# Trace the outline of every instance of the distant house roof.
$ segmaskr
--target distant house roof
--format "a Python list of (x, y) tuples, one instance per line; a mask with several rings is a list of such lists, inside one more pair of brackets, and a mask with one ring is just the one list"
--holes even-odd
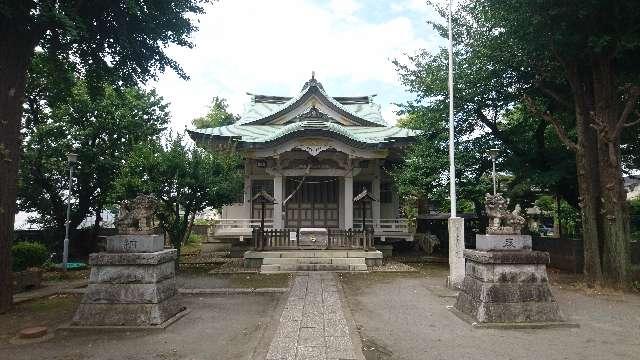
[(304, 136), (323, 136), (339, 138), (354, 145), (384, 147), (396, 142), (409, 141), (421, 132), (414, 130), (390, 126), (384, 120), (380, 112), (380, 107), (372, 101), (373, 96), (343, 97), (331, 97), (327, 95), (321, 83), (313, 77), (305, 84), (297, 96), (291, 97), (249, 94), (253, 97), (241, 118), (232, 125), (214, 128), (189, 130), (190, 136), (196, 141), (206, 139), (227, 141), (231, 139), (238, 141), (245, 146), (264, 145), (285, 141), (293, 137)]

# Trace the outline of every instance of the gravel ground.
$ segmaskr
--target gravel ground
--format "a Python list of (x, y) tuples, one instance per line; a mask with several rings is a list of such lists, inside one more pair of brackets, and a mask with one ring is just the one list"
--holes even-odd
[(455, 303), (454, 294), (443, 287), (446, 275), (446, 266), (425, 265), (418, 273), (389, 273), (343, 274), (341, 278), (349, 306), (359, 328), (365, 355), (367, 359), (530, 359), (640, 359), (640, 295), (615, 293), (603, 295), (588, 293), (578, 288), (553, 285), (553, 292), (564, 314), (581, 326), (576, 329), (503, 330), (485, 329), (475, 329), (452, 314), (445, 307)]
[[(251, 359), (254, 353), (266, 351), (266, 345), (261, 340), (263, 334), (271, 332), (272, 316), (278, 309), (281, 294), (230, 295), (183, 296), (183, 302), (191, 312), (163, 331), (133, 331), (129, 332), (105, 331), (57, 331), (52, 339), (36, 344), (13, 345), (0, 341), (0, 359), (23, 360), (56, 359), (75, 360), (85, 359), (98, 360), (133, 359), (137, 360), (180, 359)], [(74, 306), (65, 303), (64, 311), (55, 311), (63, 316), (57, 319), (58, 324), (69, 320)], [(0, 324), (6, 324), (11, 314), (0, 315)], [(55, 322), (50, 321), (46, 323), (51, 327), (55, 326)]]
[(413, 267), (403, 263), (391, 260), (385, 260), (383, 266), (370, 266), (368, 271), (375, 272), (413, 272), (418, 270)]

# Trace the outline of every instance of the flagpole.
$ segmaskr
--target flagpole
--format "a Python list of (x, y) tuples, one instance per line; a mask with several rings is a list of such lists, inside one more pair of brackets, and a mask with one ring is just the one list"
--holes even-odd
[(451, 19), (452, 15), (452, 0), (449, 0), (448, 5), (448, 35), (449, 39), (448, 56), (449, 59), (448, 64), (448, 78), (449, 100), (449, 162), (450, 167), (449, 171), (450, 175), (450, 217), (453, 218), (457, 217), (456, 191), (455, 178), (456, 180), (455, 171), (454, 138), (454, 119), (453, 96), (453, 49), (452, 23)]
[(450, 181), (450, 217), (448, 221), (449, 249), (449, 275), (447, 279), (447, 286), (451, 288), (460, 288), (465, 275), (465, 261), (463, 256), (465, 244), (464, 243), (464, 219), (457, 217), (456, 191), (455, 176), (454, 118), (453, 97), (453, 46), (452, 23), (452, 0), (448, 0), (448, 36), (449, 40), (448, 53), (449, 61), (448, 70), (449, 110), (449, 159), (450, 167), (449, 171)]

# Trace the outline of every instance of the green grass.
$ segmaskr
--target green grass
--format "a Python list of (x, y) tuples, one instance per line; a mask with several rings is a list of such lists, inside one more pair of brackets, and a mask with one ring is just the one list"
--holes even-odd
[(181, 254), (190, 254), (199, 253), (202, 245), (202, 241), (204, 240), (204, 236), (201, 235), (191, 234), (188, 239), (186, 243), (182, 246), (181, 250)]

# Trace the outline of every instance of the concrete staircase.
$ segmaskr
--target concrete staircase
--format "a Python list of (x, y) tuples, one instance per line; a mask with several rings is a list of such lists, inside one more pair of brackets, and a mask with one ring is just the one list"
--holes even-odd
[(260, 270), (261, 273), (287, 272), (294, 271), (368, 271), (367, 258), (376, 257), (382, 258), (382, 253), (375, 251), (368, 252), (359, 250), (338, 251), (332, 250), (301, 250), (299, 251), (285, 251), (249, 252), (245, 253), (245, 258), (261, 259)]

